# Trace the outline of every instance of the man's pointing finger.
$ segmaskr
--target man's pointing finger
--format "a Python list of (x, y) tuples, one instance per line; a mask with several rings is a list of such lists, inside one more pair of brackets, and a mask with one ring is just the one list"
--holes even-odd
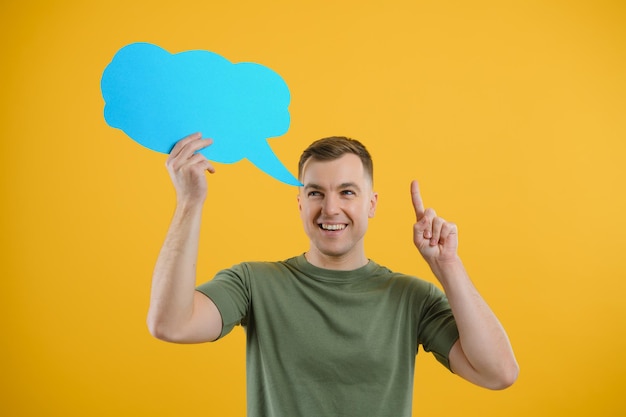
[(416, 218), (418, 222), (423, 218), (425, 214), (425, 210), (424, 206), (420, 192), (419, 187), (417, 180), (413, 180), (411, 183), (411, 192), (413, 205), (415, 210)]

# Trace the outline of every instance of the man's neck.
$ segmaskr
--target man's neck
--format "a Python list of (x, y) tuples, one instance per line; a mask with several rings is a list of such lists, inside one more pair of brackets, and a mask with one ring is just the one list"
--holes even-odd
[(339, 270), (348, 271), (360, 268), (366, 265), (369, 261), (363, 252), (357, 255), (353, 254), (348, 254), (341, 256), (331, 256), (323, 254), (314, 250), (310, 250), (304, 254), (308, 262), (313, 265), (320, 268), (332, 270)]

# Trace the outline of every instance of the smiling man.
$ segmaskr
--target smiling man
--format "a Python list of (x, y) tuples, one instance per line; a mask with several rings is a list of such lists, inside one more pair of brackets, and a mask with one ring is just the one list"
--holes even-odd
[[(311, 147), (302, 155), (299, 167), (299, 177), (302, 184), (298, 198), (300, 211), (305, 231), (312, 243), (306, 255), (308, 262), (321, 267), (340, 270), (356, 269), (368, 263), (364, 249), (364, 238), (369, 218), (373, 217), (376, 209), (377, 196), (372, 187), (371, 160), (365, 150), (357, 147), (355, 143), (336, 138), (330, 138)], [(317, 152), (330, 159), (323, 159), (314, 152), (323, 145), (328, 148), (325, 153)], [(363, 158), (368, 167), (367, 171), (360, 156), (357, 152), (363, 152)]]
[(268, 417), (279, 416), (393, 416), (411, 416), (415, 357), (420, 345), (451, 371), (473, 383), (491, 389), (505, 389), (517, 379), (518, 367), (506, 333), (469, 278), (457, 253), (457, 227), (424, 207), (417, 183), (411, 182), (411, 200), (415, 211), (414, 244), (443, 287), (444, 293), (432, 284), (417, 278), (392, 271), (367, 258), (363, 244), (369, 220), (375, 214), (378, 196), (373, 189), (373, 164), (367, 149), (358, 141), (342, 137), (325, 138), (312, 143), (302, 154), (299, 165), (299, 210), (310, 245), (305, 253), (280, 262), (245, 262), (219, 272), (213, 279), (195, 288), (195, 270), (201, 214), (207, 191), (205, 171), (214, 172), (212, 165), (196, 151), (212, 144), (196, 133), (180, 141), (171, 152), (167, 166), (177, 192), (177, 204), (172, 223), (155, 268), (148, 322), (152, 335), (163, 340), (181, 343), (214, 341), (226, 335), (237, 325), (245, 326), (247, 334), (247, 390), (248, 416)]

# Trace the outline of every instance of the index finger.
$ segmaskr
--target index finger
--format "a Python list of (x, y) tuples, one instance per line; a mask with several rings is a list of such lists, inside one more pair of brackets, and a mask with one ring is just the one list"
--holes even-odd
[(419, 221), (425, 214), (425, 210), (419, 187), (417, 180), (413, 180), (411, 183), (411, 191), (412, 201), (415, 211), (416, 217), (416, 221)]
[(199, 132), (198, 132), (191, 134), (178, 141), (173, 147), (170, 152), (170, 156), (174, 156), (178, 155), (184, 146), (188, 144), (190, 142), (194, 140), (200, 139), (203, 135)]

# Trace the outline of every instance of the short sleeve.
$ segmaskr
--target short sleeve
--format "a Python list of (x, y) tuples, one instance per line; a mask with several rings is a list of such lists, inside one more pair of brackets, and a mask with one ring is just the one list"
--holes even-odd
[(204, 294), (214, 302), (220, 313), (222, 318), (222, 330), (219, 338), (228, 334), (236, 325), (245, 324), (250, 304), (249, 271), (245, 264), (240, 264), (218, 272), (212, 280), (197, 286), (196, 290)]
[(446, 296), (443, 292), (431, 283), (429, 294), (425, 303), (422, 307), (421, 316), (419, 319), (418, 341), (423, 347), (426, 352), (432, 352), (436, 359), (450, 370), (449, 354), (452, 347), (459, 337), (458, 329)]

